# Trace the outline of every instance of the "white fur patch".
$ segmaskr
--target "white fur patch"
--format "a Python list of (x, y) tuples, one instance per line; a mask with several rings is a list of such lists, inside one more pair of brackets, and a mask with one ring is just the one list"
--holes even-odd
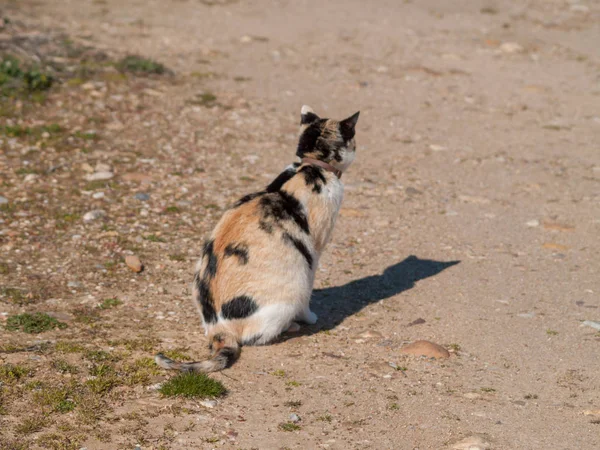
[(301, 115), (305, 115), (309, 113), (314, 113), (313, 109), (309, 106), (307, 105), (303, 105), (301, 109)]

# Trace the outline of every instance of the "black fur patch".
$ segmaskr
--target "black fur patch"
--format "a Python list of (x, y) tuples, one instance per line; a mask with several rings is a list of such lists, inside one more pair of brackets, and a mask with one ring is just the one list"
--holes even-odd
[(311, 123), (319, 119), (319, 117), (315, 114), (311, 112), (307, 112), (309, 113), (303, 114), (301, 116), (301, 125), (303, 125)]
[(325, 123), (326, 119), (322, 119), (314, 122), (304, 130), (299, 139), (296, 155), (302, 157), (307, 153), (317, 150), (319, 151), (319, 156), (324, 159), (328, 159), (330, 153), (329, 149), (323, 148), (317, 149), (317, 143), (322, 131), (322, 124)]
[(224, 319), (242, 319), (248, 317), (258, 310), (258, 306), (252, 298), (247, 296), (240, 296), (234, 298), (221, 306), (221, 313)]
[(323, 169), (310, 165), (306, 165), (300, 169), (299, 173), (302, 173), (304, 177), (305, 183), (308, 186), (312, 186), (312, 190), (316, 193), (320, 193), (322, 189), (322, 185), (326, 183), (326, 179), (323, 173)]
[(310, 269), (312, 270), (313, 258), (309, 250), (304, 243), (300, 240), (294, 237), (288, 233), (284, 233), (283, 238), (286, 242), (291, 243), (302, 255), (305, 259)]
[(202, 309), (202, 313), (205, 323), (213, 323), (217, 322), (217, 315), (214, 306), (214, 301), (211, 294), (209, 285), (207, 281), (200, 279), (199, 273), (196, 273), (194, 278), (199, 294), (200, 305)]
[(292, 195), (284, 191), (279, 191), (262, 197), (259, 204), (262, 206), (263, 220), (267, 225), (273, 226), (272, 221), (276, 223), (280, 221), (293, 220), (305, 233), (309, 234), (309, 227), (307, 219), (302, 209), (300, 202)]
[(252, 200), (265, 194), (267, 192), (265, 191), (261, 191), (255, 193), (249, 194), (243, 197), (237, 201), (234, 205), (234, 207), (238, 207)]
[(205, 243), (203, 251), (203, 256), (208, 258), (207, 266), (205, 272), (207, 278), (212, 278), (216, 275), (218, 262), (216, 254), (214, 252), (214, 241), (210, 240)]
[(270, 193), (274, 192), (279, 191), (284, 184), (288, 181), (296, 174), (296, 169), (290, 168), (282, 172), (272, 183), (267, 186), (266, 191)]
[(224, 253), (225, 257), (232, 256), (236, 256), (238, 259), (240, 264), (244, 265), (248, 263), (249, 257), (248, 247), (243, 244), (238, 243), (234, 244), (229, 244), (225, 249)]

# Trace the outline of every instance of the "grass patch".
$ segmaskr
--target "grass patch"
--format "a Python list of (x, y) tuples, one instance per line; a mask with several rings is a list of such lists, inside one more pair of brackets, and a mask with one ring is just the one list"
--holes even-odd
[(10, 268), (8, 264), (6, 263), (0, 263), (0, 275), (5, 275), (9, 274), (10, 270)]
[(47, 422), (46, 418), (39, 416), (27, 418), (15, 427), (15, 432), (22, 435), (26, 435), (34, 433), (42, 430)]
[(291, 381), (287, 381), (286, 384), (288, 386), (294, 387), (298, 387), (302, 384), (296, 381), (292, 380)]
[(397, 403), (393, 403), (388, 406), (389, 411), (390, 410), (399, 410), (400, 408), (399, 404)]
[(189, 360), (193, 359), (186, 353), (185, 352), (189, 349), (185, 348), (180, 348), (182, 349), (175, 349), (162, 351), (163, 355), (171, 359), (179, 361), (185, 360)]
[(283, 431), (290, 432), (296, 431), (301, 429), (302, 428), (298, 425), (292, 422), (285, 422), (279, 424), (278, 428)]
[(150, 384), (151, 378), (153, 376), (160, 375), (162, 372), (159, 367), (155, 364), (154, 359), (149, 357), (145, 357), (135, 361), (133, 364), (126, 365), (123, 370), (126, 377), (127, 384), (132, 385), (146, 385)]
[(129, 55), (120, 60), (116, 65), (116, 68), (122, 72), (127, 72), (139, 75), (157, 74), (160, 75), (170, 73), (170, 71), (162, 64), (150, 59), (135, 55)]
[(143, 239), (152, 242), (166, 242), (164, 239), (154, 234), (149, 234), (151, 235), (143, 236)]
[(302, 401), (298, 400), (299, 401), (288, 401), (284, 402), (284, 406), (294, 408), (300, 407), (302, 405)]
[(85, 385), (89, 388), (92, 393), (97, 394), (105, 394), (119, 384), (119, 379), (110, 366), (102, 364), (104, 365), (96, 366), (95, 373), (102, 373), (104, 374), (93, 379), (86, 381)]
[(35, 301), (34, 297), (31, 293), (27, 294), (21, 289), (8, 287), (1, 290), (3, 297), (7, 299), (11, 303), (21, 306)]
[[(171, 254), (170, 253), (169, 258), (171, 261), (182, 262), (186, 261), (186, 255), (182, 254)], [(0, 268), (1, 270), (1, 265)]]
[(72, 342), (68, 342), (60, 341), (55, 344), (55, 345), (54, 349), (58, 352), (63, 353), (79, 353), (84, 351), (84, 347), (82, 345)]
[(271, 375), (282, 378), (286, 376), (286, 372), (284, 370), (280, 369), (279, 369), (272, 372), (271, 371)]
[(53, 412), (65, 413), (72, 411), (75, 407), (75, 402), (70, 397), (70, 389), (66, 387), (45, 387), (43, 385), (39, 391), (34, 392), (33, 399), (35, 403), (42, 406), (42, 408), (47, 407)]
[(169, 206), (165, 209), (165, 213), (168, 214), (176, 214), (181, 212), (181, 210), (179, 207), (175, 206)]
[(558, 332), (554, 330), (548, 329), (547, 331), (546, 329), (546, 334), (550, 336), (555, 336), (559, 334)]
[(188, 103), (194, 105), (206, 107), (211, 107), (216, 105), (217, 97), (211, 92), (205, 92), (200, 94), (195, 95), (193, 99), (189, 100)]
[(0, 367), (0, 380), (4, 383), (10, 383), (21, 380), (23, 378), (28, 375), (31, 371), (29, 368), (22, 366), (10, 364), (5, 364)]
[(84, 352), (84, 358), (92, 362), (98, 363), (109, 362), (115, 362), (120, 360), (121, 358), (120, 356), (101, 350), (88, 350)]
[(32, 314), (26, 313), (9, 317), (6, 323), (6, 329), (10, 331), (21, 331), (32, 334), (44, 332), (58, 328), (63, 329), (67, 327), (67, 324), (60, 322), (56, 319), (44, 313), (37, 312)]
[(100, 320), (100, 317), (98, 311), (92, 308), (88, 307), (77, 307), (72, 312), (75, 318), (75, 321), (81, 323), (88, 325), (91, 325)]
[(64, 434), (53, 433), (49, 433), (41, 436), (37, 439), (37, 443), (39, 446), (53, 450), (77, 450), (82, 447), (80, 443), (84, 437), (78, 437), (68, 436)]
[(107, 298), (102, 301), (98, 306), (99, 309), (105, 310), (115, 308), (123, 303), (123, 302), (116, 298)]
[(490, 393), (496, 392), (496, 389), (488, 387), (483, 387), (479, 389), (483, 392)]
[(207, 375), (200, 373), (181, 373), (164, 383), (158, 391), (163, 395), (169, 397), (202, 398), (209, 398), (216, 397), (226, 394), (226, 388), (219, 381), (211, 379)]
[(68, 362), (62, 359), (55, 359), (51, 364), (54, 369), (63, 374), (69, 373), (70, 374), (77, 374), (79, 371), (77, 367), (68, 363)]
[(317, 421), (328, 422), (326, 423), (331, 423), (333, 419), (331, 415), (329, 414), (324, 414), (324, 415), (317, 417)]
[(155, 338), (144, 338), (140, 339), (128, 339), (109, 341), (110, 346), (121, 346), (125, 347), (128, 351), (139, 351), (150, 352), (155, 350), (159, 343), (159, 341)]

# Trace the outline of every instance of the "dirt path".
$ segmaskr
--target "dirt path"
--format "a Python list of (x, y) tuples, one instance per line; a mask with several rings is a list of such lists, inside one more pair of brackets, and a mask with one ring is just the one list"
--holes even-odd
[[(591, 449), (600, 447), (600, 334), (582, 321), (600, 321), (600, 5), (593, 1), (373, 1), (310, 1), (88, 0), (22, 1), (2, 12), (31, 33), (64, 34), (76, 45), (88, 45), (116, 59), (133, 52), (163, 62), (175, 75), (121, 78), (115, 74), (70, 83), (51, 93), (40, 111), (2, 118), (4, 126), (25, 123), (29, 128), (56, 121), (76, 137), (36, 159), (27, 153), (35, 141), (3, 137), (0, 160), (4, 183), (0, 194), (9, 201), (1, 216), (2, 286), (40, 292), (35, 302), (11, 301), (6, 291), (0, 301), (0, 313), (51, 312), (70, 327), (35, 336), (0, 330), (0, 342), (16, 346), (50, 343), (49, 351), (0, 353), (4, 363), (28, 367), (28, 378), (7, 385), (0, 434), (7, 448), (111, 448), (157, 448), (423, 449), (468, 448), (465, 438), (479, 439), (479, 449)], [(93, 406), (48, 416), (36, 430), (17, 429), (28, 417), (39, 418), (29, 386), (38, 379), (51, 385), (86, 375), (95, 358), (81, 349), (60, 356), (55, 343), (68, 342), (122, 356), (116, 365), (151, 356), (156, 349), (178, 349), (197, 359), (206, 354), (200, 322), (188, 299), (193, 264), (204, 238), (232, 200), (261, 187), (292, 160), (301, 104), (309, 104), (321, 115), (341, 118), (360, 109), (357, 161), (345, 177), (346, 197), (335, 235), (318, 272), (314, 308), (320, 318), (317, 325), (266, 348), (245, 348), (240, 362), (217, 376), (230, 392), (214, 406), (161, 398), (151, 386), (166, 376), (150, 370), (145, 383), (117, 385)], [(417, 339), (429, 339), (453, 350), (448, 360), (421, 359), (400, 354), (402, 345)], [(140, 274), (130, 273), (121, 258), (132, 253), (139, 255), (147, 269)], [(59, 356), (81, 372), (58, 374), (55, 361)], [(287, 432), (280, 427), (294, 412), (300, 417), (299, 429)], [(98, 313), (95, 304), (114, 297), (123, 303)], [(92, 175), (105, 170), (115, 177), (90, 187)], [(84, 213), (101, 208), (106, 216), (84, 223)]]

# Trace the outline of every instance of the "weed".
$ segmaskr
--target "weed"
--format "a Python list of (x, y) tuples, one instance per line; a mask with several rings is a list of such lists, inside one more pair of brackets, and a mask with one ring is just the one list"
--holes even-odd
[(122, 303), (123, 302), (116, 298), (107, 298), (102, 301), (98, 306), (99, 309), (105, 310), (114, 308), (122, 304)]
[(286, 376), (285, 370), (279, 369), (272, 372), (271, 371), (271, 375), (282, 378)]
[(298, 400), (299, 401), (288, 401), (284, 402), (284, 406), (294, 408), (300, 407), (302, 405), (302, 401)]
[(75, 408), (75, 403), (70, 397), (70, 389), (66, 387), (48, 387), (42, 386), (40, 390), (35, 392), (33, 396), (34, 402), (44, 407), (44, 406), (49, 407), (51, 411), (56, 412), (65, 413), (71, 411)]
[(523, 397), (526, 399), (538, 399), (538, 395), (536, 394), (527, 394)]
[(112, 354), (108, 352), (101, 350), (87, 350), (84, 354), (84, 358), (96, 363), (105, 362), (115, 362), (121, 359), (119, 355)]
[(79, 371), (77, 367), (70, 364), (66, 361), (62, 359), (57, 359), (52, 362), (52, 367), (56, 369), (58, 371), (63, 374), (69, 373), (70, 374), (75, 374)]
[(26, 294), (23, 290), (16, 288), (12, 288), (8, 287), (1, 290), (2, 296), (7, 298), (11, 303), (18, 305), (24, 305), (33, 301), (34, 299), (32, 294)]
[(389, 411), (390, 410), (396, 410), (400, 409), (400, 407), (398, 403), (393, 403), (388, 406)]
[(79, 353), (84, 351), (84, 347), (81, 345), (76, 343), (60, 341), (55, 344), (55, 347), (54, 347), (57, 352), (66, 353)]
[(293, 380), (289, 380), (291, 381), (287, 381), (286, 384), (288, 386), (297, 387), (301, 386), (301, 383), (298, 382)]
[(32, 69), (32, 70), (25, 72), (23, 76), (27, 89), (32, 92), (39, 91), (44, 91), (50, 89), (54, 81), (54, 79), (50, 74), (42, 72), (40, 69)]
[(321, 421), (331, 423), (333, 419), (331, 415), (330, 414), (327, 414), (317, 417), (317, 421)]
[(280, 423), (279, 425), (279, 429), (283, 431), (290, 432), (296, 431), (301, 429), (302, 428), (298, 425), (292, 422), (286, 422), (284, 423)]
[(185, 352), (189, 349), (185, 348), (180, 348), (182, 349), (175, 349), (162, 351), (163, 354), (169, 358), (180, 361), (183, 360), (191, 360), (191, 357), (186, 353)]
[(28, 418), (15, 427), (15, 432), (19, 434), (26, 435), (41, 431), (48, 421), (44, 417), (40, 416), (33, 417)]
[(165, 213), (168, 214), (176, 214), (181, 212), (181, 210), (179, 207), (175, 206), (169, 206), (165, 209)]
[(226, 389), (219, 381), (211, 379), (206, 375), (202, 373), (181, 373), (164, 383), (159, 390), (162, 395), (169, 397), (176, 396), (190, 398), (197, 398), (216, 397), (226, 394)]
[(39, 437), (36, 442), (39, 446), (53, 450), (78, 450), (81, 446), (81, 442), (84, 436), (69, 436), (62, 433), (48, 433), (50, 434), (45, 434)]
[(39, 333), (57, 328), (62, 329), (66, 328), (67, 324), (60, 322), (56, 319), (44, 313), (37, 312), (32, 314), (26, 313), (9, 317), (6, 323), (6, 329), (10, 331), (21, 331), (34, 334)]
[(547, 330), (546, 331), (547, 335), (551, 336), (555, 336), (559, 334), (558, 332), (554, 330), (549, 329)]
[(143, 236), (143, 239), (152, 242), (166, 242), (165, 240), (160, 237), (159, 237), (154, 234), (149, 234), (151, 235)]
[(140, 75), (149, 74), (165, 74), (170, 72), (164, 65), (153, 60), (134, 55), (129, 55), (120, 60), (116, 65), (117, 69), (123, 72), (128, 72)]
[(216, 105), (217, 97), (213, 93), (209, 92), (204, 92), (206, 93), (197, 94), (193, 99), (188, 101), (189, 104), (207, 107), (211, 107)]
[(119, 384), (119, 380), (113, 372), (104, 376), (102, 376), (86, 381), (86, 385), (92, 393), (97, 394), (103, 394), (111, 390), (111, 389)]
[(124, 368), (127, 384), (132, 385), (140, 384), (145, 385), (149, 384), (152, 376), (160, 375), (161, 371), (152, 358), (148, 357), (144, 357), (135, 361), (133, 364), (127, 365)]
[(4, 383), (10, 383), (16, 381), (18, 381), (29, 374), (31, 371), (29, 368), (22, 366), (10, 364), (5, 364), (0, 367), (0, 380)]
[(459, 344), (455, 343), (452, 343), (448, 345), (449, 348), (455, 352), (459, 352), (461, 350), (461, 346)]
[(487, 387), (483, 387), (479, 389), (483, 392), (490, 393), (495, 392), (497, 391), (493, 388)]
[[(171, 261), (182, 262), (186, 261), (186, 255), (182, 254), (171, 254), (170, 253), (169, 258)], [(1, 270), (1, 265), (0, 268)]]

